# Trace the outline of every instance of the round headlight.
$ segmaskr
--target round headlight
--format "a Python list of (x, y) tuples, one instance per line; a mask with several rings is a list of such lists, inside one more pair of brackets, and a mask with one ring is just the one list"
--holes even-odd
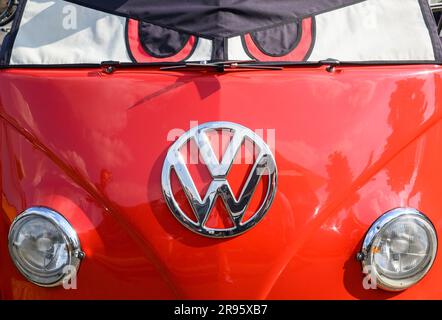
[(369, 273), (371, 281), (375, 281), (377, 287), (391, 291), (396, 291), (403, 290), (415, 284), (424, 277), (431, 267), (434, 261), (437, 250), (437, 236), (434, 227), (427, 217), (415, 209), (409, 208), (399, 208), (390, 211), (383, 215), (372, 225), (367, 234), (363, 244), (362, 252), (360, 255), (365, 272)]
[(34, 207), (25, 211), (16, 218), (12, 224), (9, 233), (9, 251), (13, 261), (20, 272), (30, 281), (41, 286), (55, 286), (61, 284), (63, 280), (71, 275), (71, 271), (68, 267), (72, 267), (77, 270), (84, 255), (81, 249), (79, 240), (75, 231), (64, 217), (58, 213), (48, 208), (42, 207)]

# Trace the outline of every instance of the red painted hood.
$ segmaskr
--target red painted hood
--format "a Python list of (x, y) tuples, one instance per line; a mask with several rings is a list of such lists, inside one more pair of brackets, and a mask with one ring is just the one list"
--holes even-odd
[[(242, 70), (219, 73), (198, 70), (162, 71), (155, 69), (118, 69), (114, 74), (105, 74), (99, 69), (49, 70), (5, 70), (0, 73), (2, 131), (3, 211), (7, 221), (26, 207), (33, 205), (50, 205), (63, 212), (78, 230), (87, 256), (79, 275), (80, 289), (73, 293), (37, 289), (36, 296), (51, 297), (56, 294), (81, 297), (276, 298), (339, 298), (368, 297), (375, 294), (363, 291), (360, 267), (354, 256), (367, 229), (379, 215), (392, 208), (405, 205), (416, 207), (429, 215), (438, 228), (441, 223), (438, 196), (432, 183), (434, 177), (441, 177), (440, 126), (442, 88), (441, 69), (435, 66), (340, 67), (333, 73), (326, 72), (325, 68), (286, 68), (282, 70)], [(276, 197), (267, 215), (256, 227), (237, 237), (226, 239), (210, 239), (189, 231), (177, 221), (167, 207), (161, 191), (161, 172), (166, 153), (173, 142), (170, 138), (188, 130), (192, 126), (211, 121), (227, 121), (240, 124), (253, 130), (264, 129), (264, 139), (271, 128), (275, 134), (275, 157), (279, 173)], [(33, 287), (15, 273), (13, 279), (26, 288)], [(414, 288), (398, 296), (405, 298)], [(377, 297), (391, 297), (378, 291)]]

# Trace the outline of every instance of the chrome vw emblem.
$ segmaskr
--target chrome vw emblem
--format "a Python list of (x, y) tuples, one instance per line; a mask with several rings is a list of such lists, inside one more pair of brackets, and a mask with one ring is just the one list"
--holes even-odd
[[(168, 151), (162, 172), (162, 187), (164, 196), (168, 206), (176, 218), (185, 226), (191, 230), (202, 235), (212, 237), (229, 237), (241, 234), (257, 224), (268, 211), (276, 192), (277, 173), (275, 160), (268, 145), (255, 133), (249, 129), (237, 124), (228, 122), (210, 122), (195, 127), (178, 138)], [(238, 152), (247, 138), (254, 143), (257, 155), (252, 168), (241, 191), (240, 196), (236, 198), (227, 180), (227, 176)], [(181, 150), (193, 139), (198, 148), (200, 156), (210, 172), (212, 180), (204, 197), (201, 197), (190, 174)], [(232, 227), (220, 229), (209, 228), (205, 225), (218, 197), (222, 199), (233, 223)], [(227, 147), (221, 160), (219, 161), (206, 134), (212, 130), (228, 130), (231, 134), (230, 143)], [(192, 209), (197, 221), (192, 220), (180, 207), (174, 196), (172, 189), (171, 176), (172, 170), (175, 171)], [(244, 215), (259, 182), (263, 175), (268, 175), (269, 179), (265, 191), (264, 198), (259, 208), (247, 221), (243, 221)]]

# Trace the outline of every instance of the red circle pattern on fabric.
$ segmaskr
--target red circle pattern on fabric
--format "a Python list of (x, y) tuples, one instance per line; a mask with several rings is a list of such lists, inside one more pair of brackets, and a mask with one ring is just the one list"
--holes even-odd
[(129, 19), (127, 29), (128, 45), (132, 55), (137, 63), (167, 62), (176, 62), (183, 61), (190, 56), (197, 42), (195, 36), (190, 36), (188, 41), (184, 47), (176, 54), (172, 56), (163, 58), (154, 57), (144, 50), (140, 40), (139, 31), (139, 20)]
[(276, 57), (265, 54), (262, 50), (260, 50), (251, 37), (250, 33), (245, 35), (244, 37), (246, 48), (250, 54), (255, 59), (259, 61), (270, 61), (274, 62), (281, 61), (303, 61), (306, 57), (312, 45), (313, 41), (313, 18), (307, 18), (302, 20), (302, 33), (301, 38), (297, 46), (289, 53), (285, 55)]

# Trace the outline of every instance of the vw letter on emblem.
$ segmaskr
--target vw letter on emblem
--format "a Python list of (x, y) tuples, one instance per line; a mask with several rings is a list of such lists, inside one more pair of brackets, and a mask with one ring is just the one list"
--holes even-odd
[[(205, 236), (221, 238), (235, 236), (244, 232), (256, 225), (263, 217), (269, 209), (275, 195), (277, 180), (277, 171), (274, 157), (270, 149), (260, 136), (249, 129), (237, 124), (228, 122), (209, 122), (193, 128), (178, 138), (168, 151), (162, 172), (162, 187), (164, 196), (168, 206), (176, 218), (185, 226), (195, 232)], [(227, 180), (227, 176), (237, 154), (246, 138), (253, 142), (257, 155), (252, 168), (241, 191), (240, 196), (236, 198)], [(204, 198), (202, 199), (191, 176), (181, 151), (192, 139), (198, 148), (200, 156), (207, 167), (212, 179)], [(210, 228), (205, 225), (218, 197), (221, 197), (233, 223), (232, 227), (220, 229)], [(206, 133), (212, 130), (221, 130), (230, 132), (231, 136), (230, 142), (227, 147), (221, 160), (219, 162)], [(197, 221), (192, 220), (180, 207), (173, 195), (171, 177), (172, 169), (175, 171), (192, 209)], [(247, 221), (243, 221), (243, 217), (259, 182), (263, 175), (268, 175), (268, 180), (260, 206)]]

